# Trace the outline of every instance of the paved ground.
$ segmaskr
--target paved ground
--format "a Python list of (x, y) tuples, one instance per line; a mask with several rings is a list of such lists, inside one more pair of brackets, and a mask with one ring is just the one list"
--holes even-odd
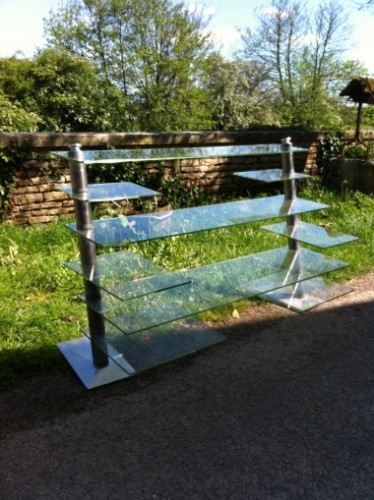
[(276, 499), (374, 499), (374, 274), (354, 283), (356, 292), (303, 316), (297, 316), (270, 305), (262, 305), (250, 309), (238, 320), (231, 320), (220, 327), (229, 340), (206, 351), (139, 376), (98, 390), (86, 392), (68, 369), (48, 379), (37, 377), (0, 396), (2, 442), (0, 449), (0, 497), (5, 500), (126, 499)]

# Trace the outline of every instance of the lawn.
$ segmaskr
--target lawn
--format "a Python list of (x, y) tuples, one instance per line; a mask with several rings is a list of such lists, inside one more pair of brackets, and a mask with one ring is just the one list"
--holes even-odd
[[(23, 227), (4, 222), (0, 227), (0, 296), (1, 304), (0, 327), (0, 383), (3, 387), (21, 378), (40, 371), (48, 372), (66, 369), (66, 364), (56, 347), (56, 343), (82, 336), (80, 329), (86, 325), (85, 306), (75, 297), (82, 289), (81, 278), (65, 268), (63, 263), (68, 260), (75, 260), (79, 258), (74, 235), (64, 227), (62, 220), (44, 226), (34, 227)], [(172, 270), (195, 266), (286, 245), (283, 238), (259, 229), (263, 222), (219, 230), (134, 245), (133, 250)], [(299, 196), (330, 205), (331, 209), (303, 216), (303, 220), (328, 226), (333, 229), (358, 236), (358, 242), (327, 250), (326, 254), (350, 263), (350, 267), (333, 274), (333, 280), (343, 282), (354, 276), (360, 276), (374, 269), (374, 197), (352, 192), (346, 201), (341, 200), (339, 195), (321, 188), (317, 181), (312, 181), (301, 190)], [(209, 319), (224, 318), (237, 305), (209, 314)]]

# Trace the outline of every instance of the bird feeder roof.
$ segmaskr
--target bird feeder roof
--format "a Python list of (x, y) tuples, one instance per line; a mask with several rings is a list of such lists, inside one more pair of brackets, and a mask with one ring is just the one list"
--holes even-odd
[(374, 78), (356, 78), (351, 80), (347, 86), (340, 92), (340, 96), (346, 96), (355, 102), (360, 103), (374, 104)]

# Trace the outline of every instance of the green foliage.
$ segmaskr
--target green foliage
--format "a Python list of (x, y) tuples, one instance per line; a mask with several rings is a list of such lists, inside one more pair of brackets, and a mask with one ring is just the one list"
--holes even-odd
[(365, 159), (367, 154), (367, 148), (363, 146), (359, 145), (355, 145), (347, 148), (344, 152), (344, 156), (348, 158), (363, 159)]
[(195, 183), (188, 186), (183, 185), (178, 175), (173, 175), (175, 176), (161, 180), (160, 190), (164, 198), (174, 209), (190, 207), (205, 204), (207, 199), (203, 189)]
[(63, 132), (72, 131), (94, 131), (109, 130), (123, 126), (124, 109), (123, 98), (116, 88), (101, 80), (97, 71), (97, 67), (84, 58), (72, 55), (66, 52), (47, 49), (38, 53), (33, 60), (19, 60), (15, 58), (0, 59), (0, 126), (2, 131), (18, 131), (22, 132), (50, 130)]
[(43, 117), (43, 122), (39, 125), (40, 130), (51, 130), (64, 132), (73, 131), (91, 131), (110, 130), (117, 120), (115, 114), (109, 115), (116, 105), (116, 93), (112, 93), (110, 97), (114, 100), (111, 107), (108, 102), (108, 89), (99, 78), (96, 68), (87, 60), (80, 57), (70, 55), (65, 52), (57, 52), (49, 49), (39, 53), (36, 57), (32, 75), (37, 91), (34, 96), (34, 101), (39, 112)]
[(17, 101), (11, 101), (2, 93), (0, 88), (0, 132), (32, 132), (37, 130), (37, 124), (39, 119), (38, 115), (23, 108), (21, 104)]
[(255, 61), (247, 62), (239, 59), (229, 62), (220, 57), (216, 57), (213, 64), (209, 84), (214, 94), (214, 104), (212, 102), (213, 116), (219, 129), (226, 130), (239, 130), (257, 127), (264, 125), (279, 125), (281, 120), (275, 105), (276, 96), (270, 90), (263, 80), (263, 68)]
[[(355, 123), (355, 108), (338, 96), (349, 80), (369, 76), (367, 70), (358, 61), (344, 61), (342, 57), (349, 34), (349, 22), (340, 3), (334, 0), (318, 4), (315, 9), (308, 9), (295, 0), (269, 0), (269, 11), (257, 10), (257, 26), (253, 29), (246, 28), (241, 32), (243, 44), (234, 61), (227, 61), (214, 52), (207, 29), (209, 20), (203, 8), (192, 10), (184, 0), (64, 0), (56, 12), (52, 11), (45, 23), (46, 48), (38, 52), (33, 59), (0, 58), (0, 131), (136, 131), (211, 130), (217, 128), (224, 130), (239, 130), (269, 126), (332, 130), (353, 127)], [(362, 126), (372, 127), (374, 122), (374, 108), (369, 106), (362, 115)]]
[(9, 58), (0, 58), (0, 89), (3, 94), (13, 101), (21, 103), (28, 109), (28, 105), (32, 97), (35, 92), (33, 79), (31, 77), (31, 72), (34, 66), (34, 62), (29, 59), (21, 59), (14, 56)]
[(9, 195), (11, 190), (14, 185), (16, 171), (25, 159), (30, 159), (30, 151), (25, 148), (14, 148), (10, 147), (8, 148), (0, 148), (0, 198), (0, 221), (4, 219), (9, 208)]
[(206, 196), (203, 189), (195, 183), (187, 186), (182, 183), (178, 172), (169, 178), (163, 178), (163, 173), (161, 165), (156, 166), (152, 173), (144, 173), (137, 163), (127, 163), (126, 165), (112, 164), (93, 164), (88, 166), (88, 181), (94, 183), (117, 182), (132, 182), (137, 184), (146, 186), (161, 193), (163, 200), (169, 204), (174, 208), (190, 207), (206, 203)]
[(319, 4), (312, 10), (296, 1), (290, 0), (271, 0), (268, 14), (262, 9), (257, 11), (257, 26), (253, 30), (246, 28), (242, 33), (242, 44), (241, 57), (252, 63), (262, 63), (264, 80), (278, 96), (278, 110), (282, 118), (281, 125), (314, 129), (335, 129), (342, 126), (340, 111), (341, 102), (338, 97), (337, 89), (344, 80), (348, 70), (341, 56), (347, 46), (350, 30), (349, 21), (341, 5), (333, 0)]
[(36, 132), (41, 118), (34, 100), (34, 96), (37, 91), (32, 74), (34, 63), (32, 60), (24, 59), (19, 59), (16, 57), (9, 58), (0, 58), (0, 131), (7, 132)]
[(204, 18), (198, 10), (191, 12), (182, 1), (162, 0), (129, 1), (125, 0), (96, 0), (92, 2), (73, 0), (64, 5), (47, 20), (46, 27), (49, 46), (58, 51), (88, 59), (97, 68), (104, 86), (117, 89), (121, 96), (122, 119), (114, 125), (125, 130), (186, 130), (211, 127), (211, 118), (209, 94), (203, 82), (209, 72), (209, 36), (204, 33)]
[(361, 122), (362, 127), (367, 127), (365, 128), (372, 129), (374, 126), (374, 108), (373, 104), (363, 108), (363, 110)]
[(125, 164), (94, 164), (88, 165), (87, 173), (89, 183), (130, 182), (146, 186), (150, 189), (158, 190), (159, 189), (162, 177), (162, 172), (161, 165), (156, 165), (152, 172), (143, 172), (139, 164), (130, 162)]
[(342, 121), (336, 101), (335, 96), (329, 95), (324, 85), (320, 85), (312, 90), (305, 82), (300, 90), (300, 97), (294, 103), (283, 106), (283, 123), (288, 124), (293, 127), (300, 128), (304, 128), (314, 130), (339, 130), (342, 126)]
[[(218, 128), (224, 130), (239, 130), (269, 126), (335, 130), (355, 126), (354, 106), (346, 105), (339, 93), (351, 78), (367, 76), (367, 70), (356, 61), (345, 61), (341, 58), (349, 32), (349, 23), (340, 4), (334, 0), (319, 4), (313, 11), (292, 0), (270, 0), (271, 14), (257, 11), (258, 24), (253, 30), (245, 29), (241, 32), (243, 44), (234, 61), (227, 61), (214, 52), (207, 29), (209, 20), (202, 8), (191, 9), (184, 0), (64, 0), (56, 12), (52, 11), (45, 23), (46, 47), (35, 55), (33, 59), (7, 58), (0, 59), (0, 131), (138, 131), (209, 130)], [(373, 109), (367, 108), (363, 114), (362, 126), (373, 126)]]
[(322, 139), (321, 139), (317, 153), (317, 163), (318, 173), (322, 181), (323, 185), (329, 187), (333, 186), (335, 177), (337, 173), (333, 169), (330, 159), (336, 157), (340, 155), (342, 150), (343, 144), (340, 138), (336, 136), (332, 135), (327, 135)]

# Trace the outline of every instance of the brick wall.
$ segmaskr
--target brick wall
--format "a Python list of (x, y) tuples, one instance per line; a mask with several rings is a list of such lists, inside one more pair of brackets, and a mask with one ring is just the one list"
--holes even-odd
[(8, 218), (12, 219), (17, 223), (21, 224), (32, 223), (43, 223), (50, 222), (57, 217), (68, 214), (73, 213), (74, 209), (74, 202), (64, 193), (58, 189), (59, 185), (70, 182), (70, 178), (69, 171), (65, 165), (61, 166), (58, 163), (46, 158), (45, 155), (40, 155), (37, 159), (33, 159), (25, 162), (16, 173), (14, 187), (11, 192)]
[[(202, 187), (207, 194), (227, 194), (258, 190), (259, 186), (258, 182), (246, 180), (243, 185), (243, 179), (232, 175), (236, 172), (251, 170), (256, 170), (277, 168), (281, 168), (281, 160), (279, 156), (253, 156), (247, 157), (213, 159), (205, 159), (190, 161), (181, 161), (172, 167), (166, 167), (165, 172), (166, 177), (173, 175), (175, 171), (179, 176), (183, 184), (188, 186), (197, 183)], [(300, 172), (304, 171), (307, 167), (307, 154), (303, 153), (294, 155), (295, 169)]]
[[(297, 171), (315, 170), (316, 145), (321, 133), (315, 132), (276, 131), (272, 132), (231, 133), (216, 132), (207, 133), (117, 134), (0, 134), (0, 147), (29, 147), (33, 157), (23, 162), (15, 172), (14, 187), (11, 192), (7, 217), (20, 224), (46, 223), (65, 215), (74, 213), (74, 202), (64, 193), (58, 190), (59, 185), (71, 182), (67, 162), (58, 161), (48, 152), (60, 149), (68, 149), (68, 145), (78, 141), (85, 149), (100, 149), (109, 145), (120, 148), (133, 148), (137, 146), (150, 146), (155, 147), (180, 146), (276, 143), (284, 137), (291, 136), (295, 146), (308, 147), (310, 154), (295, 154), (295, 167)], [(243, 180), (232, 175), (236, 171), (266, 168), (280, 168), (280, 157), (265, 156), (265, 157), (229, 158), (167, 162), (163, 163), (163, 174), (166, 178), (178, 173), (183, 184), (188, 185), (198, 183), (209, 194), (230, 194), (241, 191)], [(250, 192), (259, 186), (246, 181), (244, 189)], [(138, 168), (150, 171), (155, 167), (153, 163), (139, 165)]]

